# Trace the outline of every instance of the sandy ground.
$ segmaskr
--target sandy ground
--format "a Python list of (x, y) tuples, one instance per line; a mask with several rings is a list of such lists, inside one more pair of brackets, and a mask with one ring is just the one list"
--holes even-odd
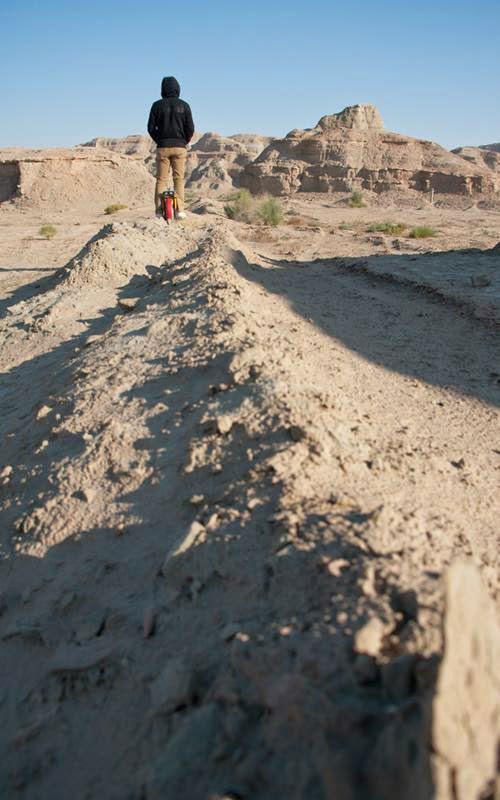
[[(2, 647), (0, 787), (5, 798), (132, 798), (366, 800), (420, 799), (473, 800), (495, 796), (495, 753), (499, 733), (498, 632), (492, 608), (498, 605), (499, 348), (497, 335), (500, 213), (478, 209), (346, 209), (315, 197), (291, 201), (287, 223), (272, 231), (205, 214), (168, 228), (144, 209), (126, 210), (96, 237), (107, 217), (43, 219), (3, 208), (0, 217), (2, 501), (0, 631)], [(387, 220), (437, 228), (437, 237), (420, 241), (366, 232), (369, 223)], [(41, 223), (51, 221), (59, 231), (50, 243), (36, 236)]]

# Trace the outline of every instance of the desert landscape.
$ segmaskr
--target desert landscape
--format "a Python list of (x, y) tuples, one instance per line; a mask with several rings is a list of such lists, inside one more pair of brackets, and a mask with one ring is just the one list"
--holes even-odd
[(499, 800), (500, 708), (499, 432), (500, 368), (500, 144), (447, 150), (436, 143), (386, 131), (378, 108), (364, 103), (324, 116), (309, 129), (294, 129), (285, 137), (196, 133), (187, 158), (188, 219), (168, 225), (153, 214), (154, 146), (148, 136), (99, 137), (69, 149), (0, 149), (0, 359), (1, 363), (0, 552), (1, 732), (0, 797), (32, 800), (147, 800)]

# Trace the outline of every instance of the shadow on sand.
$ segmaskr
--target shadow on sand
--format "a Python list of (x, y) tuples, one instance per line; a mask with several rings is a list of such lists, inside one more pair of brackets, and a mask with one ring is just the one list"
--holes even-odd
[[(159, 397), (168, 397), (168, 407), (148, 419), (149, 436), (136, 440), (136, 450), (147, 453), (157, 479), (129, 492), (125, 485), (120, 500), (131, 522), (119, 537), (113, 528), (83, 528), (77, 538), (58, 543), (40, 560), (16, 553), (9, 547), (14, 521), (31, 508), (37, 493), (50, 497), (47, 479), (62, 458), (71, 460), (83, 451), (83, 439), (71, 436), (54, 461), (50, 446), (34, 458), (33, 451), (45, 431), (31, 416), (8, 427), (5, 460), (29, 480), (4, 513), (5, 559), (2, 564), (5, 603), (1, 631), (6, 654), (17, 665), (6, 685), (6, 712), (1, 734), (6, 793), (22, 789), (29, 796), (63, 798), (66, 785), (73, 785), (75, 798), (87, 798), (89, 785), (113, 798), (208, 797), (212, 792), (259, 800), (281, 797), (302, 800), (392, 800), (401, 797), (401, 787), (412, 786), (412, 800), (432, 798), (430, 730), (436, 663), (428, 659), (387, 649), (385, 663), (353, 653), (353, 635), (379, 606), (361, 593), (360, 581), (373, 555), (363, 540), (371, 519), (369, 511), (336, 503), (293, 502), (268, 465), (270, 457), (293, 446), (287, 430), (271, 419), (264, 436), (254, 438), (238, 423), (222, 441), (211, 431), (207, 447), (218, 448), (220, 471), (207, 461), (186, 471), (170, 455), (171, 451), (188, 454), (196, 443), (213, 388), (227, 380), (229, 354), (222, 352), (216, 358), (163, 375), (127, 391), (127, 400), (142, 403), (146, 411), (157, 407)], [(439, 340), (446, 328), (429, 333), (425, 347), (433, 364), (421, 366), (418, 337), (401, 353), (385, 346), (390, 330), (376, 339), (369, 327), (380, 323), (380, 308), (361, 320), (355, 316), (360, 297), (354, 290), (342, 291), (338, 275), (331, 274), (331, 294), (322, 298), (314, 320), (321, 328), (378, 363), (447, 386), (449, 375), (438, 377), (435, 360), (449, 355)], [(71, 360), (75, 347), (83, 344), (83, 335), (13, 369), (8, 376), (13, 395), (30, 392), (33, 406), (46, 398), (49, 375), (51, 392), (62, 395), (77, 377), (78, 363)], [(299, 268), (281, 263), (268, 270), (241, 262), (239, 272), (272, 292), (285, 292), (299, 313), (312, 314), (296, 278)], [(183, 688), (168, 702), (150, 687), (173, 658), (182, 658)], [(378, 590), (399, 612), (397, 633), (401, 642), (419, 611), (388, 582)], [(235, 412), (255, 389), (250, 381), (225, 391), (225, 407)], [(106, 309), (90, 323), (84, 337), (108, 330), (118, 310)], [(187, 550), (178, 549), (182, 535), (196, 519), (205, 531)], [(42, 719), (43, 737), (28, 737), (20, 749), (15, 735)], [(141, 630), (146, 610), (156, 609), (155, 633), (145, 641)], [(324, 564), (341, 557), (350, 565), (333, 581)], [(104, 707), (112, 723), (112, 736), (97, 737)], [(404, 322), (414, 319), (400, 290), (397, 309)], [(457, 367), (453, 387), (476, 395)], [(137, 295), (137, 279), (120, 291), (121, 298)], [(73, 414), (72, 403), (58, 407), (64, 420)], [(179, 265), (174, 274), (189, 279), (189, 270)], [(377, 287), (362, 276), (364, 292)], [(197, 309), (196, 303), (187, 303), (176, 311)]]
[[(445, 302), (436, 295), (370, 274), (370, 261), (376, 263), (378, 256), (363, 257), (363, 273), (348, 265), (360, 260), (341, 258), (317, 259), (312, 262), (291, 261), (263, 258), (264, 265), (249, 263), (242, 252), (236, 252), (233, 263), (239, 274), (247, 280), (259, 284), (268, 292), (286, 297), (292, 309), (333, 339), (341, 342), (354, 352), (387, 369), (465, 395), (476, 397), (483, 402), (493, 405), (500, 405), (500, 370), (498, 366), (498, 335), (493, 325), (475, 319), (457, 303)], [(428, 256), (398, 255), (393, 257), (400, 264), (406, 261), (414, 270), (419, 258), (428, 260)], [(448, 260), (452, 252), (442, 253)], [(438, 262), (440, 253), (433, 255)]]

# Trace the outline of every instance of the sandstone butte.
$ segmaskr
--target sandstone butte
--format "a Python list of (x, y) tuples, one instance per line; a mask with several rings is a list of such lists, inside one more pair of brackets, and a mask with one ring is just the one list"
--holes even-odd
[(500, 173), (478, 158), (472, 162), (432, 142), (385, 131), (379, 110), (369, 104), (349, 106), (339, 113), (323, 116), (314, 128), (302, 130), (294, 129), (285, 138), (273, 140), (253, 163), (246, 166), (240, 178), (240, 184), (255, 193), (264, 192), (279, 195), (301, 192), (342, 192), (362, 189), (380, 193), (391, 190), (411, 190), (466, 195), (494, 193), (500, 186)]

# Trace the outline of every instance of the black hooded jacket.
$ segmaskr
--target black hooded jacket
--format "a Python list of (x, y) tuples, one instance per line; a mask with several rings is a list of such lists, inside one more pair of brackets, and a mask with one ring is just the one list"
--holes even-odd
[(148, 120), (148, 132), (158, 147), (186, 147), (194, 134), (194, 127), (190, 105), (179, 98), (180, 88), (178, 81), (173, 77), (164, 77), (161, 88), (162, 99), (153, 103)]

